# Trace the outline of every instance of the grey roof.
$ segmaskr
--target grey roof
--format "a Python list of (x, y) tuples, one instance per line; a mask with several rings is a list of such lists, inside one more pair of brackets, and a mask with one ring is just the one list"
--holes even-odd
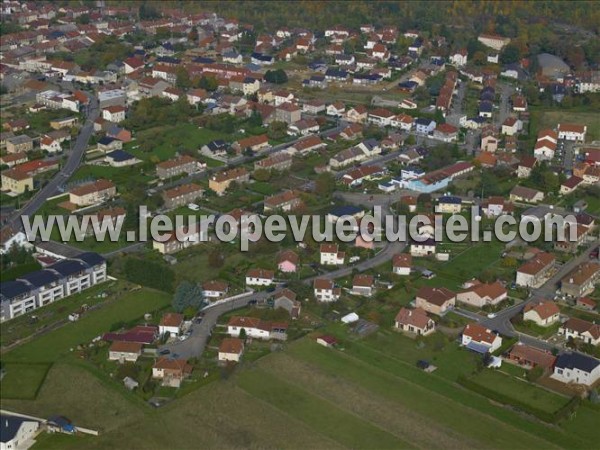
[(15, 298), (29, 291), (30, 289), (29, 285), (25, 282), (16, 280), (17, 281), (8, 281), (0, 283), (0, 297), (2, 300)]
[(16, 436), (23, 423), (28, 422), (37, 422), (31, 419), (25, 418), (2, 414), (0, 417), (0, 440), (2, 443), (6, 443), (14, 439)]
[(87, 267), (85, 264), (79, 261), (71, 260), (62, 260), (52, 265), (51, 268), (56, 271), (63, 276), (68, 276), (84, 271)]
[(55, 273), (46, 269), (33, 272), (19, 277), (20, 280), (24, 280), (32, 285), (36, 287), (40, 287), (51, 283), (59, 280), (59, 276)]
[(593, 371), (597, 367), (600, 365), (600, 360), (584, 354), (574, 352), (572, 353), (564, 353), (559, 356), (556, 361), (555, 366), (556, 367), (564, 369), (572, 369), (576, 368), (589, 373)]
[(540, 53), (537, 57), (539, 65), (543, 69), (548, 69), (553, 70), (557, 72), (562, 72), (566, 73), (570, 72), (569, 66), (560, 58), (554, 55), (547, 53)]

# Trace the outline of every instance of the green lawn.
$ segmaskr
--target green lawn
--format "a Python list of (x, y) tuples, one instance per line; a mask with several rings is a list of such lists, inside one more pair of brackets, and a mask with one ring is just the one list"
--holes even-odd
[(4, 376), (0, 384), (0, 390), (2, 399), (23, 399), (27, 400), (34, 399), (51, 366), (48, 364), (8, 363), (3, 366)]
[(482, 372), (471, 378), (471, 380), (480, 385), (497, 392), (503, 395), (528, 404), (533, 407), (549, 413), (555, 412), (567, 403), (569, 399), (522, 380), (517, 379), (509, 375), (493, 370), (483, 370)]
[[(200, 129), (196, 125), (189, 123), (183, 123), (173, 126), (163, 126), (141, 131), (136, 134), (136, 139), (124, 146), (124, 149), (133, 154), (140, 159), (147, 160), (154, 156), (163, 161), (174, 157), (176, 152), (184, 150), (189, 151), (197, 151), (204, 145), (216, 139), (223, 139), (227, 141), (235, 140), (233, 136), (204, 128)], [(151, 149), (153, 150), (144, 152), (139, 148), (135, 148), (140, 142), (149, 139), (157, 144)]]
[(318, 432), (347, 447), (362, 448), (413, 448), (409, 443), (347, 411), (342, 410), (332, 403), (310, 394), (296, 384), (292, 384), (271, 375), (262, 369), (245, 373), (239, 380), (239, 384), (242, 388), (255, 397), (272, 405), (306, 424)]
[(14, 362), (54, 362), (69, 354), (79, 344), (86, 343), (108, 331), (111, 325), (121, 321), (125, 322), (141, 317), (146, 313), (167, 306), (171, 299), (169, 295), (163, 292), (143, 288), (126, 294), (116, 301), (103, 306), (98, 310), (83, 316), (79, 321), (65, 325), (57, 330), (42, 336), (3, 355), (3, 361)]
[(600, 139), (600, 119), (597, 113), (593, 112), (578, 111), (577, 109), (572, 110), (568, 109), (564, 110), (553, 110), (547, 111), (534, 108), (531, 113), (535, 118), (538, 128), (535, 132), (536, 136), (538, 131), (547, 128), (555, 128), (560, 123), (571, 123), (587, 125), (586, 141), (589, 142)]

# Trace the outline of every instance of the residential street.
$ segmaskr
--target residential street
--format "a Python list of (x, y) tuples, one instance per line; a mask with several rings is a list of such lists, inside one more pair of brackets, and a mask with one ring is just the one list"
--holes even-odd
[(86, 121), (80, 131), (71, 151), (67, 156), (67, 159), (60, 171), (19, 210), (15, 211), (7, 221), (14, 229), (23, 229), (22, 216), (30, 216), (36, 213), (41, 207), (47, 199), (57, 193), (59, 187), (65, 183), (74, 173), (80, 165), (88, 145), (89, 140), (93, 131), (93, 124), (99, 114), (98, 102), (96, 96), (92, 95), (90, 98), (90, 104), (86, 109)]

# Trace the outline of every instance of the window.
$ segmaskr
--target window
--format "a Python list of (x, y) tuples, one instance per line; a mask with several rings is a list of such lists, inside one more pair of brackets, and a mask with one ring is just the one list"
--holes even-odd
[(563, 370), (562, 369), (558, 369), (557, 367), (556, 372), (557, 370), (557, 374), (561, 375), (563, 374)]

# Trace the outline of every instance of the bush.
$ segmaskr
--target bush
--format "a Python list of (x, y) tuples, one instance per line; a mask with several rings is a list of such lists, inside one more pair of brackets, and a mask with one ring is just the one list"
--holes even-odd
[(134, 283), (166, 292), (173, 293), (174, 289), (175, 273), (169, 268), (162, 264), (133, 257), (130, 257), (125, 260), (124, 269), (124, 274), (126, 279)]

